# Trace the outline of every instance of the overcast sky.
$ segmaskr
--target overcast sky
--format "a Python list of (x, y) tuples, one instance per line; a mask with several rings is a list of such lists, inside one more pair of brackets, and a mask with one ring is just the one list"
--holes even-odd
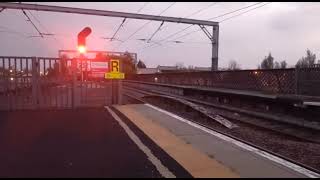
[[(56, 33), (55, 39), (51, 37), (43, 38), (29, 38), (25, 36), (37, 35), (37, 31), (33, 27), (26, 19), (21, 10), (4, 10), (0, 15), (0, 56), (35, 56), (58, 57), (58, 49), (76, 49), (76, 37), (78, 32), (87, 26), (92, 27), (92, 32), (87, 41), (87, 47), (91, 50), (107, 50), (137, 52), (139, 59), (143, 60), (149, 68), (159, 65), (174, 65), (178, 62), (182, 62), (186, 65), (201, 66), (211, 66), (211, 46), (209, 40), (202, 31), (195, 32), (178, 40), (186, 43), (180, 44), (169, 42), (150, 48), (144, 48), (151, 45), (136, 39), (143, 38), (149, 38), (162, 22), (151, 22), (129, 40), (123, 43), (101, 39), (101, 37), (111, 37), (122, 22), (123, 18), (118, 18), (35, 11), (31, 11), (41, 24), (31, 16), (32, 20), (42, 32)], [(231, 59), (235, 60), (244, 68), (255, 68), (270, 51), (277, 61), (286, 60), (289, 65), (294, 65), (305, 53), (308, 48), (320, 58), (320, 3), (316, 2), (274, 2), (242, 15), (220, 23), (219, 52), (219, 67), (226, 67)], [(136, 13), (144, 4), (145, 6), (139, 13), (157, 15), (173, 3), (171, 2), (151, 2), (145, 5), (145, 2), (44, 2), (40, 2), (36, 4), (54, 5), (126, 12)], [(219, 2), (207, 9), (189, 18), (205, 20), (254, 3), (255, 2)], [(213, 3), (211, 2), (177, 2), (161, 15), (166, 16), (185, 17)], [(148, 21), (128, 19), (116, 36), (119, 40), (124, 40)], [(188, 26), (184, 24), (164, 23), (163, 28), (153, 37), (153, 41), (158, 41)], [(199, 26), (194, 26), (167, 40), (172, 40), (189, 32), (197, 30)], [(212, 21), (219, 21), (242, 12), (242, 11), (216, 19)]]

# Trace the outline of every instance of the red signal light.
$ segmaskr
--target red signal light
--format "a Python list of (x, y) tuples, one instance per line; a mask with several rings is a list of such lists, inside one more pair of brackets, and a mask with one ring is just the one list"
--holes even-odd
[(91, 33), (91, 28), (87, 27), (83, 29), (78, 35), (78, 51), (82, 54), (86, 53), (86, 40), (87, 36)]
[(86, 53), (86, 47), (81, 45), (79, 47), (78, 45), (78, 50), (80, 54), (82, 54)]

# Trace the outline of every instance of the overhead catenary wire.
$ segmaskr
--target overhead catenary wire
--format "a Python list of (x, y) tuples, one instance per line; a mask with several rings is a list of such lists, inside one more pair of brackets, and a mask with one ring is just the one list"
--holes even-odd
[[(139, 9), (138, 10), (136, 13), (140, 13), (149, 3), (150, 2), (145, 2), (141, 8)], [(118, 47), (125, 41), (122, 40), (116, 39), (121, 42), (117, 47)], [(131, 20), (130, 19), (126, 21), (126, 24), (129, 24), (127, 23)], [(114, 47), (112, 50), (115, 49)], [(124, 23), (123, 26), (125, 25)], [(109, 39), (108, 37), (107, 39)]]
[[(199, 14), (199, 13), (204, 11), (210, 8), (220, 2), (214, 2), (210, 4), (209, 5), (194, 12), (186, 16), (182, 17), (183, 18), (188, 18), (197, 14)], [(164, 29), (170, 25), (167, 25), (162, 28), (163, 29)], [(192, 26), (191, 24), (190, 26)]]
[[(152, 20), (148, 21), (135, 31), (131, 34), (122, 42), (115, 48), (117, 48), (124, 43), (130, 39), (137, 33), (141, 30), (146, 26), (152, 22)], [(171, 3), (166, 9), (165, 9), (158, 14), (159, 17), (161, 15), (174, 5), (176, 2)]]
[[(226, 16), (227, 15), (232, 14), (236, 12), (238, 12), (245, 9), (255, 6), (262, 3), (263, 2), (259, 2), (254, 4), (253, 4), (237, 9), (234, 10), (220, 15), (207, 19), (207, 20), (211, 20)], [(202, 29), (199, 29), (199, 30), (191, 32), (191, 33), (187, 33), (189, 34), (193, 33), (194, 32), (200, 31)], [(177, 39), (179, 38), (174, 38)], [(183, 36), (184, 38), (184, 35)]]
[[(134, 35), (142, 29), (147, 25), (151, 23), (153, 21), (151, 20), (149, 21), (148, 21), (139, 28), (133, 33), (125, 40), (124, 41), (124, 42), (128, 40)], [(174, 5), (176, 2), (173, 2), (173, 3), (168, 6), (168, 7), (158, 14), (159, 17), (161, 15)]]
[(110, 39), (111, 42), (115, 37), (117, 33), (120, 29), (122, 27), (123, 27), (124, 22), (125, 24), (126, 18), (124, 18), (122, 22), (119, 26), (116, 31)]
[(184, 18), (188, 18), (195, 15), (200, 13), (201, 12), (210, 8), (220, 2), (214, 2), (209, 5), (201, 9), (200, 9), (197, 11), (189, 15), (184, 17)]
[(6, 33), (19, 35), (21, 37), (25, 38), (27, 37), (23, 34), (19, 32), (7, 30), (1, 30), (0, 28), (0, 33)]
[[(262, 2), (258, 2), (260, 3), (257, 3), (247, 6), (225, 13), (212, 18), (207, 19), (210, 20), (212, 20), (217, 18), (225, 16), (239, 11), (242, 10), (249, 8), (256, 5), (260, 4)], [(159, 41), (160, 42), (164, 41), (184, 31), (190, 28), (195, 25), (190, 25), (185, 28), (175, 33), (174, 33)], [(157, 44), (153, 44), (151, 45), (146, 47), (142, 49), (141, 50), (151, 47), (156, 45)], [(195, 32), (202, 30), (200, 29), (198, 30), (190, 32), (192, 33), (187, 33), (188, 35)], [(179, 38), (174, 38), (177, 39)], [(184, 35), (183, 36), (184, 38)]]
[(207, 20), (211, 20), (219, 18), (233, 13), (246, 9), (257, 5), (262, 3), (264, 2), (260, 2), (247, 6), (245, 6), (245, 7), (234, 10), (220, 15), (207, 19)]
[[(198, 14), (203, 11), (207, 9), (208, 9), (214, 5), (218, 3), (219, 2), (214, 2), (207, 6), (192, 13), (184, 17), (185, 18), (196, 15), (197, 14)], [(167, 39), (179, 33), (184, 31), (194, 25), (190, 25), (185, 28), (175, 33), (170, 35), (171, 36), (169, 36), (164, 39)], [(161, 29), (166, 29), (164, 28), (168, 27), (168, 25), (164, 27)], [(144, 49), (149, 47), (145, 47), (142, 49)], [(160, 44), (158, 43), (157, 43), (158, 45)], [(153, 46), (152, 44), (151, 46)]]
[(185, 44), (212, 44), (209, 42), (200, 42), (186, 41), (180, 41), (176, 40), (174, 41), (165, 41), (168, 43)]
[(54, 35), (51, 33), (49, 33), (48, 29), (44, 26), (36, 16), (30, 11), (28, 11), (29, 13), (33, 18), (34, 19), (38, 22), (38, 24), (47, 32), (45, 33), (41, 33), (43, 34), (47, 34)]
[(140, 13), (142, 10), (143, 9), (147, 6), (147, 4), (151, 3), (149, 2), (145, 2), (143, 5), (136, 13)]
[(7, 29), (5, 30), (1, 30), (1, 32), (9, 33), (13, 33), (21, 35), (19, 36), (27, 37), (26, 34), (25, 34), (22, 32), (20, 32), (16, 31), (4, 26), (0, 26), (1, 29)]
[[(141, 38), (139, 39), (135, 39), (139, 41), (144, 41), (144, 42), (148, 40), (149, 39)], [(158, 43), (155, 41), (151, 41), (149, 42)], [(160, 45), (161, 45), (161, 44), (160, 43)]]
[(139, 50), (141, 51), (147, 48), (149, 48), (153, 46), (161, 44), (159, 43), (161, 42), (162, 42), (170, 38), (171, 37), (175, 36), (175, 35), (180, 33), (181, 32), (182, 32), (187, 29), (191, 27), (192, 26), (194, 25), (189, 25), (191, 26), (188, 26), (185, 28), (177, 32), (170, 35), (163, 39), (159, 41), (158, 42), (156, 45), (155, 43), (145, 47)]
[[(27, 38), (27, 35), (22, 32), (16, 31), (4, 26), (0, 26), (1, 29), (7, 29), (5, 30), (0, 30), (0, 32), (4, 33), (15, 34), (21, 37), (26, 38)], [(7, 8), (1, 8), (0, 11), (0, 13), (4, 10)], [(14, 15), (18, 16), (15, 14), (14, 14)]]
[[(140, 13), (149, 3), (150, 2), (145, 2), (143, 5), (136, 13)], [(128, 19), (128, 21), (127, 19), (125, 23), (123, 23), (123, 27), (122, 25), (123, 28), (126, 24), (128, 24), (131, 19)]]
[(193, 31), (192, 31), (180, 36), (173, 39), (174, 40), (180, 39), (193, 33), (201, 31), (201, 29), (197, 29)]
[[(198, 14), (203, 11), (208, 9), (213, 6), (217, 4), (219, 2), (216, 2), (212, 3), (209, 5), (194, 12), (182, 18), (187, 18), (195, 15)], [(194, 25), (190, 25), (185, 28), (177, 32), (172, 34), (165, 38), (165, 40), (166, 40), (175, 35), (180, 33), (193, 26)], [(151, 46), (155, 45), (156, 44), (152, 44), (152, 45), (145, 47), (140, 50), (142, 50)], [(162, 28), (163, 29), (164, 29), (169, 26), (167, 25)], [(155, 43), (159, 45), (161, 43)]]
[(101, 39), (106, 39), (111, 41), (112, 38), (112, 41), (121, 41), (119, 42), (123, 41), (117, 38), (113, 38), (105, 37), (101, 37)]
[[(186, 41), (164, 41), (170, 43), (170, 42), (173, 43), (186, 43), (201, 44), (212, 44), (208, 42), (200, 42)], [(132, 39), (128, 41), (142, 41), (144, 42), (148, 40), (149, 39), (144, 38), (141, 38), (137, 39)], [(155, 43), (156, 43), (160, 45), (162, 45), (156, 41), (149, 41)], [(106, 39), (111, 39), (109, 38), (103, 38)]]
[(28, 20), (33, 26), (42, 38), (43, 38), (43, 35), (37, 27), (32, 21), (25, 11), (22, 9), (23, 14), (27, 17)]
[(157, 29), (151, 36), (147, 41), (147, 43), (149, 43), (155, 34), (159, 31), (160, 31), (162, 26), (163, 26), (164, 22), (164, 20)]
[(268, 4), (272, 3), (273, 2), (269, 2), (267, 3), (262, 5), (254, 8), (246, 11), (238, 14), (224, 19), (218, 22), (221, 23), (228, 20), (236, 17), (246, 13), (253, 10), (260, 8)]
[[(207, 19), (207, 20), (211, 20), (219, 18), (236, 12), (252, 7), (262, 3), (264, 2), (259, 2), (254, 4), (253, 4), (237, 9), (234, 10), (220, 15), (216, 16), (212, 18)], [(174, 33), (159, 41), (157, 42), (162, 42), (182, 32), (188, 29), (193, 26), (195, 25), (190, 25), (183, 29), (175, 33)], [(179, 39), (183, 37), (188, 36), (188, 35), (196, 32), (201, 31), (201, 29), (196, 29), (198, 30), (192, 31), (190, 32), (181, 36), (178, 36), (180, 37), (174, 39), (174, 40)], [(144, 48), (139, 51), (141, 51), (147, 48), (153, 47), (159, 45), (157, 44), (152, 44), (152, 45), (145, 47)]]
[(42, 35), (51, 36), (53, 36), (54, 40), (60, 44), (64, 49), (64, 44), (55, 37), (57, 35), (53, 33), (49, 33), (51, 32), (46, 28), (47, 27), (43, 25), (45, 24), (42, 24), (40, 20), (30, 11), (29, 12), (31, 15), (38, 23), (45, 31), (47, 33), (42, 33)]
[[(273, 2), (270, 2), (266, 3), (262, 5), (258, 6), (243, 12), (230, 17), (224, 19), (218, 22), (221, 23), (225, 21), (236, 17), (249, 12), (256, 9), (260, 8), (268, 4), (269, 4)], [(183, 35), (176, 38), (174, 39), (180, 39), (193, 33), (200, 31), (202, 29), (197, 29), (199, 30), (192, 31), (188, 33)]]

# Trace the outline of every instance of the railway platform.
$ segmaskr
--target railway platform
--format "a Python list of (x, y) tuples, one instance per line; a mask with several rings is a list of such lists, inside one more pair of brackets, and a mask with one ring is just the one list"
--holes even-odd
[(223, 135), (204, 127), (149, 104), (131, 104), (129, 105), (116, 105), (108, 110), (116, 112), (112, 115), (121, 119), (142, 136), (146, 136), (176, 161), (194, 177), (283, 177), (293, 177), (297, 178), (304, 177), (317, 177), (320, 175), (300, 166), (248, 145)]
[(314, 177), (320, 177), (320, 175), (302, 167), (230, 138), (153, 106), (149, 104), (132, 104), (128, 105), (117, 105), (98, 108), (84, 108), (64, 110), (51, 110), (17, 111), (13, 113), (9, 111), (0, 111), (0, 145), (1, 149), (0, 158), (0, 177), (149, 177), (153, 178), (164, 177), (170, 178), (191, 177)]

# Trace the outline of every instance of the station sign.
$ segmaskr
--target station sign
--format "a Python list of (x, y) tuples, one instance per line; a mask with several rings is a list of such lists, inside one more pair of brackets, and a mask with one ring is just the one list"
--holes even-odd
[(105, 73), (109, 71), (109, 61), (91, 61), (91, 76), (94, 77), (99, 77), (103, 78)]
[(78, 69), (81, 69), (82, 66), (82, 71), (89, 71), (91, 70), (90, 66), (91, 68), (90, 63), (89, 61), (82, 61), (82, 65), (81, 66), (81, 61), (78, 61), (77, 64)]
[[(91, 59), (93, 60), (88, 60), (82, 61), (82, 71), (90, 72), (90, 76), (95, 77), (99, 77), (104, 78), (104, 74), (107, 72), (109, 72), (109, 60), (103, 60)], [(81, 61), (78, 61), (78, 69), (81, 69)]]
[(107, 72), (109, 68), (109, 64), (108, 61), (91, 61), (91, 71), (96, 72)]
[(111, 59), (110, 62), (110, 72), (107, 71), (105, 74), (105, 78), (108, 79), (124, 79), (124, 73), (121, 73), (120, 70), (120, 61), (115, 59)]

